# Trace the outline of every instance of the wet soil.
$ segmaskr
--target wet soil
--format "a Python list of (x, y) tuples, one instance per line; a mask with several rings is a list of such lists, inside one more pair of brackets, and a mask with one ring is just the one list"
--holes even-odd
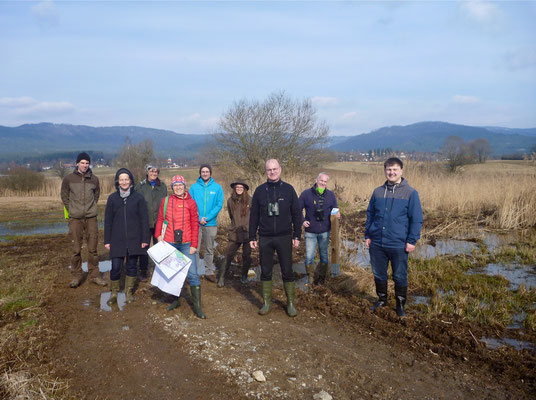
[[(503, 337), (505, 332), (452, 317), (426, 319), (409, 308), (407, 318), (400, 320), (394, 312), (394, 303), (373, 314), (369, 308), (374, 299), (366, 296), (347, 295), (335, 290), (336, 279), (307, 293), (298, 291), (296, 301), (299, 316), (290, 319), (285, 312), (285, 296), (281, 289), (275, 287), (273, 310), (263, 318), (256, 313), (261, 301), (259, 283), (240, 284), (237, 274), (229, 277), (224, 288), (217, 288), (215, 283), (202, 279), (202, 304), (208, 319), (200, 320), (193, 314), (190, 297), (185, 288), (180, 308), (170, 312), (164, 309), (171, 299), (147, 283), (140, 283), (136, 291), (136, 301), (120, 311), (116, 308), (109, 312), (100, 310), (100, 296), (109, 290), (87, 282), (77, 289), (68, 288), (70, 277), (68, 266), (69, 241), (66, 235), (51, 235), (28, 243), (35, 252), (45, 254), (48, 260), (42, 268), (57, 276), (45, 306), (47, 313), (42, 325), (47, 331), (37, 331), (28, 349), (40, 350), (25, 367), (68, 384), (60, 398), (93, 399), (254, 399), (310, 399), (322, 390), (337, 399), (527, 399), (536, 397), (536, 352), (505, 347), (493, 350), (480, 341), (480, 337)], [(5, 243), (2, 248), (4, 252), (21, 252), (21, 265), (34, 256), (30, 248), (17, 244)], [(520, 330), (509, 334), (536, 343), (534, 332)], [(267, 381), (258, 383), (253, 377), (254, 371), (262, 371)], [(100, 258), (105, 259), (105, 250), (99, 245)], [(303, 260), (302, 251), (295, 257)]]
[[(306, 399), (323, 390), (337, 399), (396, 399), (529, 398), (534, 391), (535, 357), (530, 351), (518, 352), (507, 349), (490, 350), (471, 337), (482, 333), (460, 321), (424, 322), (410, 316), (401, 322), (391, 308), (382, 309), (377, 315), (369, 312), (369, 300), (335, 295), (328, 288), (318, 288), (307, 294), (299, 293), (297, 300), (299, 315), (290, 319), (285, 312), (285, 296), (281, 290), (275, 288), (273, 311), (263, 318), (255, 313), (262, 303), (257, 284), (241, 285), (236, 275), (228, 280), (224, 289), (203, 279), (202, 286), (203, 304), (207, 319), (202, 321), (194, 316), (187, 289), (178, 309), (171, 312), (164, 310), (170, 298), (144, 282), (138, 286), (135, 302), (126, 306), (123, 311), (100, 311), (100, 294), (107, 290), (87, 282), (77, 289), (68, 289), (69, 272), (63, 270), (49, 307), (61, 327), (61, 336), (50, 350), (54, 355), (50, 362), (53, 375), (69, 382), (75, 398), (92, 399), (166, 399), (273, 398)], [(251, 376), (257, 369), (263, 372), (267, 382), (257, 382)]]

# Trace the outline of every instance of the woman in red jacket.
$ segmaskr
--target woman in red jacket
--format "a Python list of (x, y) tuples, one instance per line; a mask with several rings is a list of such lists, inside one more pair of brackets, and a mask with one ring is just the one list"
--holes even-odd
[[(206, 317), (201, 308), (201, 299), (200, 280), (197, 271), (196, 259), (195, 255), (198, 245), (198, 234), (199, 228), (197, 207), (195, 202), (187, 191), (184, 177), (177, 175), (171, 179), (171, 185), (172, 195), (163, 199), (160, 207), (155, 232), (158, 237), (158, 241), (164, 240), (172, 245), (193, 261), (189, 268), (187, 275), (190, 286), (193, 303), (194, 311), (197, 317), (204, 319)], [(173, 310), (179, 306), (179, 296), (167, 307), (167, 310)], [(164, 209), (167, 198), (167, 207), (165, 211), (165, 221), (167, 221), (167, 225), (164, 232), (161, 231), (164, 224)]]

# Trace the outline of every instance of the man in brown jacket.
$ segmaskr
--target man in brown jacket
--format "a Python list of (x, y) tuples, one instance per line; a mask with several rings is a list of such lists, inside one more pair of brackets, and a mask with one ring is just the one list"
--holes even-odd
[[(100, 194), (100, 187), (99, 180), (92, 172), (90, 168), (90, 158), (87, 153), (83, 152), (77, 155), (75, 171), (63, 178), (61, 189), (61, 198), (69, 217), (69, 231), (73, 245), (72, 249), (71, 268), (73, 278), (69, 285), (72, 288), (76, 288), (89, 276), (92, 282), (102, 286), (107, 284), (99, 273), (97, 247), (98, 238), (97, 205)], [(88, 253), (88, 272), (84, 272), (81, 266), (82, 262), (81, 253), (84, 231), (86, 235)]]

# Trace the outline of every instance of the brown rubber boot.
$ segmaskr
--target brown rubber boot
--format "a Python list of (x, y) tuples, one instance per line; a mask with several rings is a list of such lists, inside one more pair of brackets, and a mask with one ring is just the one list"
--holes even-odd
[(126, 302), (129, 303), (133, 302), (135, 299), (133, 293), (134, 286), (136, 282), (137, 277), (126, 276), (125, 279), (125, 288)]
[(76, 288), (82, 284), (86, 279), (88, 275), (88, 273), (83, 271), (77, 275), (75, 275), (70, 283), (69, 282), (69, 287), (74, 288)]

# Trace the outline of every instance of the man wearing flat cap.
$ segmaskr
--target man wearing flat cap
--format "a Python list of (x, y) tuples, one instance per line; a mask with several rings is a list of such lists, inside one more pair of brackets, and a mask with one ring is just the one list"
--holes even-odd
[[(158, 235), (155, 235), (155, 227), (157, 220), (159, 209), (163, 199), (167, 196), (167, 190), (166, 185), (161, 182), (159, 178), (160, 169), (152, 164), (148, 164), (145, 168), (146, 174), (146, 178), (140, 182), (135, 186), (134, 190), (142, 194), (147, 204), (149, 227), (153, 244), (156, 244)], [(146, 281), (148, 276), (148, 271), (149, 259), (148, 255), (139, 255), (139, 273), (141, 281)]]
[[(71, 270), (73, 278), (69, 285), (72, 288), (77, 288), (89, 276), (92, 282), (105, 287), (107, 283), (98, 269), (98, 261), (97, 246), (98, 238), (97, 205), (100, 194), (100, 186), (99, 179), (92, 172), (90, 165), (90, 157), (87, 153), (83, 152), (77, 155), (75, 170), (63, 179), (61, 187), (61, 199), (68, 213), (69, 228), (72, 244)], [(85, 231), (88, 253), (88, 272), (82, 271), (82, 262), (81, 251), (84, 235)]]

